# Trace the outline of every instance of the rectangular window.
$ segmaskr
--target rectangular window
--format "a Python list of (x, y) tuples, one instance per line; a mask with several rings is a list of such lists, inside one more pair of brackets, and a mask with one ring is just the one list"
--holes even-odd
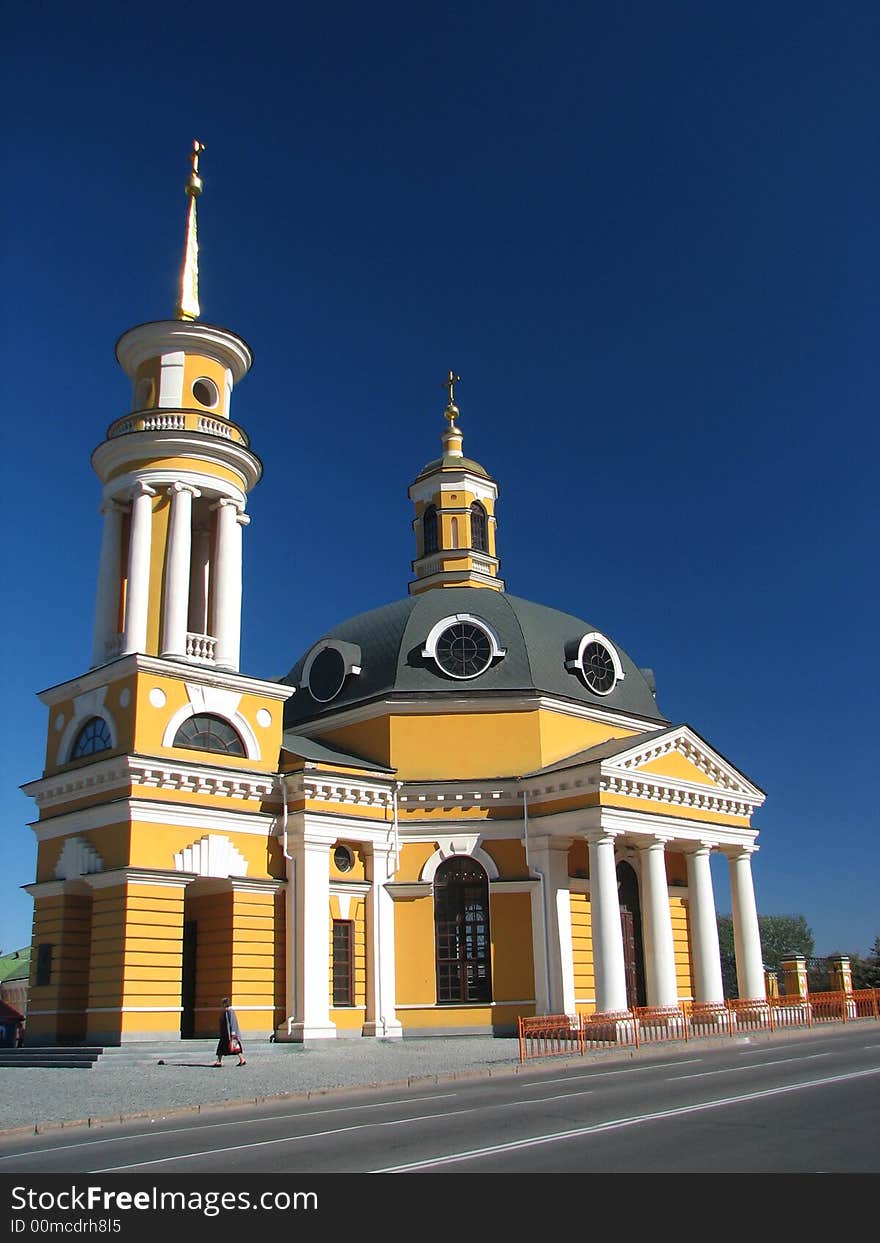
[(36, 986), (44, 986), (49, 984), (51, 980), (52, 957), (53, 945), (50, 943), (40, 943), (37, 947), (36, 982)]
[(354, 1006), (354, 922), (347, 920), (333, 920), (332, 945), (332, 986), (334, 1006)]

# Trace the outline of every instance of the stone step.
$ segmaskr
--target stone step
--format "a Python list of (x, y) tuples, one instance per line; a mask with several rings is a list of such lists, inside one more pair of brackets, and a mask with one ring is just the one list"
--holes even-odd
[(73, 1047), (47, 1046), (40, 1047), (0, 1048), (0, 1068), (85, 1069), (93, 1067), (102, 1055), (101, 1047)]

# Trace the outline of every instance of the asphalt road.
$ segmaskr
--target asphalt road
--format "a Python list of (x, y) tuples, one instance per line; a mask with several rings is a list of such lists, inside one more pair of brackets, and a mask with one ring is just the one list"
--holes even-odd
[(345, 1092), (320, 1101), (271, 1101), (153, 1122), (127, 1122), (108, 1127), (0, 1137), (0, 1175), (83, 1173), (111, 1175), (321, 1175), (337, 1173), (875, 1173), (880, 1172), (880, 1029), (870, 1023), (798, 1039), (700, 1049), (681, 1045), (648, 1062), (624, 1065), (551, 1063), (535, 1074)]

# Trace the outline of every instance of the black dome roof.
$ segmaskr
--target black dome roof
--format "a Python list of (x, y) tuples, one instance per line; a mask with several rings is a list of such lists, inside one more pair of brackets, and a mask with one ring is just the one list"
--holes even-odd
[[(566, 669), (566, 661), (576, 655), (580, 639), (597, 628), (571, 615), (503, 592), (482, 588), (464, 587), (428, 590), (353, 617), (330, 630), (305, 653), (282, 681), (298, 689), (285, 706), (284, 724), (287, 729), (376, 699), (396, 696), (433, 700), (545, 694), (665, 723), (645, 673), (609, 638), (625, 675), (607, 695), (592, 694), (577, 670)], [(432, 658), (421, 655), (428, 635), (438, 622), (462, 613), (487, 622), (506, 653), (478, 676), (464, 680), (444, 676)], [(340, 692), (329, 702), (318, 702), (301, 683), (306, 660), (328, 641), (355, 646), (359, 653), (343, 648), (362, 672), (347, 676)]]

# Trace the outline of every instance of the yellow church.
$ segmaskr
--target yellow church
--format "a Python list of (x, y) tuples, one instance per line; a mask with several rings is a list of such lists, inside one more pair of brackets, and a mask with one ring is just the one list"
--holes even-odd
[(115, 355), (131, 382), (131, 409), (113, 422), (91, 457), (104, 501), (93, 641), (88, 670), (39, 694), (48, 711), (44, 773), (23, 787), (36, 803), (37, 864), (27, 1042), (103, 1044), (212, 1035), (221, 997), (231, 996), (245, 1036), (283, 1041), (515, 1031), (518, 1016), (551, 1014), (624, 1016), (634, 1007), (723, 1000), (710, 855), (728, 857), (740, 997), (764, 997), (764, 978), (751, 866), (757, 834), (750, 821), (765, 795), (689, 725), (666, 720), (657, 707), (652, 675), (593, 623), (507, 593), (499, 573), (498, 482), (465, 451), (452, 371), (445, 410), (436, 417), (441, 450), (410, 483), (415, 558), (404, 598), (343, 621), (314, 642), (283, 679), (267, 681), (239, 670), (243, 559), (248, 498), (263, 468), (232, 408), (252, 361), (248, 344), (232, 331), (199, 321), (196, 218), (201, 144), (193, 144), (185, 256), (175, 317), (132, 327), (118, 341)]

